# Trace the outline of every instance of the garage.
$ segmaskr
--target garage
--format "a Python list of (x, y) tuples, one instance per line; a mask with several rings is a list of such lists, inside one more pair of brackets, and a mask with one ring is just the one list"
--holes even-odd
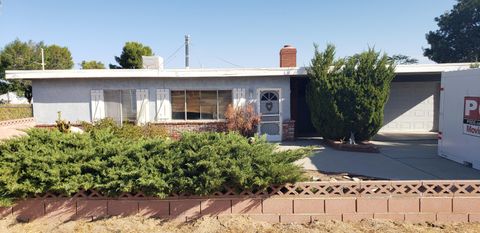
[[(396, 75), (391, 85), (390, 95), (384, 110), (384, 125), (379, 131), (383, 133), (394, 132), (438, 132), (439, 125), (438, 121), (439, 117), (440, 93), (441, 73), (446, 71), (463, 70), (469, 68), (469, 64), (463, 63), (454, 63), (450, 64), (397, 65), (396, 69)], [(305, 90), (309, 80), (305, 74), (301, 74), (296, 76), (292, 76), (290, 81), (291, 93), (291, 109), (292, 119), (295, 120), (295, 137), (302, 137), (319, 136), (311, 122), (310, 115), (310, 111), (306, 102), (305, 94)]]
[(434, 132), (438, 131), (439, 98), (440, 90), (440, 81), (422, 81), (412, 82), (396, 81), (392, 83), (389, 99), (385, 105), (384, 114), (384, 125), (379, 132)]

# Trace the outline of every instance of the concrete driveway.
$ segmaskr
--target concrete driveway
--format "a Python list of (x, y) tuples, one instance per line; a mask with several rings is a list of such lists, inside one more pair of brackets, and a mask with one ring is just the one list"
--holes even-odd
[(33, 122), (27, 122), (29, 123), (17, 124), (13, 125), (5, 126), (0, 127), (0, 140), (2, 140), (10, 138), (17, 136), (22, 136), (27, 134), (23, 131), (30, 128), (31, 128), (35, 126), (35, 123)]
[(305, 139), (281, 144), (281, 148), (296, 148), (306, 146), (314, 146), (315, 152), (313, 156), (298, 161), (305, 169), (312, 170), (317, 170), (332, 173), (345, 173), (385, 179), (399, 179), (403, 180), (422, 179), (480, 179), (480, 170), (473, 169), (443, 158), (437, 155), (437, 144), (436, 135), (424, 134), (389, 134), (376, 137), (373, 143), (380, 147), (380, 153), (371, 153), (349, 152), (335, 150), (329, 147), (324, 146), (320, 138)]

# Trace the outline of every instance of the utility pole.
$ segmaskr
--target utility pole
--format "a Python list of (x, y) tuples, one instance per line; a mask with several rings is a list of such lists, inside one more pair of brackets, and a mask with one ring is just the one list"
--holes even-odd
[(41, 57), (42, 63), (41, 61), (42, 69), (43, 70), (45, 70), (44, 53), (44, 49), (42, 47), (41, 49)]
[(188, 69), (189, 69), (189, 43), (190, 37), (189, 35), (185, 35), (185, 68)]

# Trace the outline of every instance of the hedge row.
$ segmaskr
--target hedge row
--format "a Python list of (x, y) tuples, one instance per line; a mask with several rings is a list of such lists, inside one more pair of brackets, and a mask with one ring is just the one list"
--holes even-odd
[(85, 133), (62, 133), (57, 130), (35, 129), (28, 131), (28, 136), (11, 139), (0, 144), (0, 201), (5, 203), (14, 199), (50, 192), (60, 193), (70, 195), (81, 189), (94, 189), (111, 196), (117, 195), (123, 192), (143, 192), (149, 195), (164, 197), (174, 193), (180, 193), (196, 195), (207, 195), (221, 190), (225, 185), (240, 190), (261, 189), (273, 184), (280, 184), (299, 181), (302, 177), (302, 169), (293, 162), (307, 155), (309, 150), (278, 151), (275, 145), (267, 143), (263, 138), (257, 138), (252, 142), (236, 133), (186, 133), (178, 140), (160, 137), (133, 139), (116, 135), (109, 127), (99, 129), (91, 129)]

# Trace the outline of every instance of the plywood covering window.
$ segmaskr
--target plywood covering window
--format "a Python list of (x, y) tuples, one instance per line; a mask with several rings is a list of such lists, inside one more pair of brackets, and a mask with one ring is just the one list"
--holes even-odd
[(228, 104), (232, 104), (232, 94), (231, 90), (189, 90), (183, 91), (171, 91), (172, 119), (177, 120), (211, 120), (224, 119), (224, 113)]

